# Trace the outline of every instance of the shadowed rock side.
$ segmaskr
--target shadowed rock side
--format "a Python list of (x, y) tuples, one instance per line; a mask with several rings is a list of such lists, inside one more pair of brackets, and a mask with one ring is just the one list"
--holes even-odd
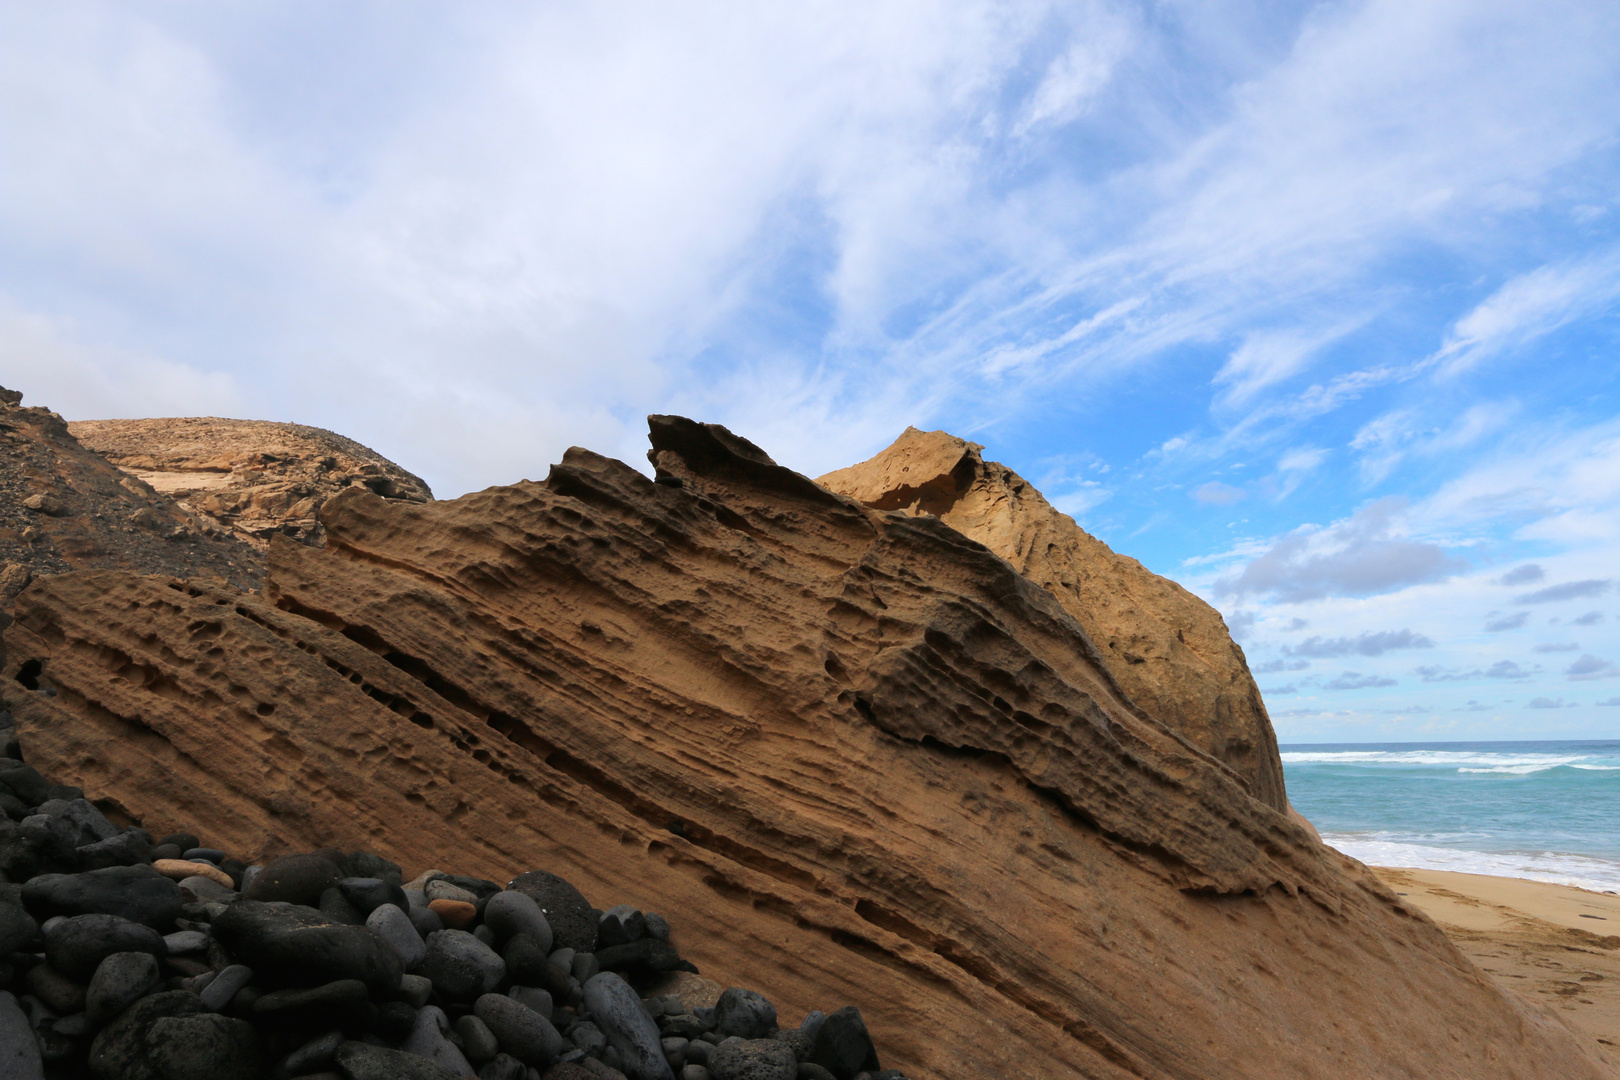
[(432, 500), (428, 484), (369, 448), (331, 431), (298, 424), (202, 417), (77, 421), (68, 425), (74, 437), (130, 475), (171, 497), (185, 510), (222, 535), (231, 535), (262, 550), (276, 534), (311, 544), (320, 543), (319, 508), (331, 496), (352, 486), (387, 498), (416, 502)]
[(1230, 769), (1127, 703), (1072, 615), (998, 557), (937, 520), (876, 512), (787, 470), (723, 429), (653, 417), (655, 483), (620, 462), (573, 449), (547, 478), (421, 506), (345, 492), (325, 506), (326, 548), (274, 542), (265, 600), (196, 585), (103, 572), (36, 582), (19, 600), (4, 688), (30, 758), (51, 776), (104, 794), (156, 832), (171, 822), (209, 821), (220, 846), (262, 855), (329, 844), (364, 846), (415, 868), (447, 861), (497, 880), (539, 867), (573, 880), (594, 902), (611, 897), (670, 914), (682, 953), (723, 984), (763, 987), (787, 1014), (841, 999), (861, 1006), (890, 1065), (917, 1077), (1167, 1077), (1207, 1080), (1319, 1077), (1596, 1078), (1607, 1074), (1563, 1027), (1494, 988), (1436, 929), (1367, 873), (1255, 798)]
[(1287, 809), (1283, 773), (1274, 732), (1240, 648), (1233, 641), (1219, 613), (1182, 587), (1145, 569), (1138, 561), (1117, 554), (1058, 511), (1027, 481), (1001, 464), (982, 460), (982, 447), (946, 433), (909, 428), (895, 443), (869, 461), (819, 477), (819, 483), (876, 509), (933, 516), (1007, 560), (1028, 579), (1049, 590), (1101, 648), (1104, 663), (1133, 702), (1230, 767), (1250, 785), (1251, 794), (1277, 809)]
[(264, 571), (260, 553), (233, 540), (208, 535), (208, 527), (141, 480), (125, 475), (76, 441), (62, 417), (46, 408), (21, 406), (23, 394), (0, 388), (0, 612), (33, 576), (94, 568), (221, 578), (243, 588), (256, 587)]

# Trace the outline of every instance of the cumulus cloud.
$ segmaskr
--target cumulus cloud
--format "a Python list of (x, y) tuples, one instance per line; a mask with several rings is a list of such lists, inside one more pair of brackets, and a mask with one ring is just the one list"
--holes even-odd
[(1590, 611), (1570, 621), (1575, 625), (1580, 625), (1585, 626), (1601, 624), (1605, 619), (1604, 613), (1597, 611)]
[(1560, 584), (1516, 597), (1514, 602), (1518, 604), (1539, 604), (1594, 597), (1606, 594), (1612, 588), (1612, 579), (1588, 579)]
[(1288, 661), (1278, 659), (1260, 665), (1252, 669), (1255, 674), (1267, 674), (1288, 671), (1295, 671), (1308, 669), (1311, 665), (1309, 660)]
[(1561, 698), (1554, 699), (1542, 696), (1530, 699), (1527, 704), (1529, 708), (1542, 709), (1552, 709), (1574, 707), (1579, 703), (1565, 701)]
[(1572, 681), (1590, 680), (1620, 676), (1620, 669), (1610, 662), (1590, 654), (1584, 654), (1564, 670), (1566, 675)]
[(1606, 707), (1620, 707), (1620, 696), (1616, 696), (1608, 699), (1596, 702), (1595, 705)]
[(1365, 632), (1357, 637), (1324, 638), (1320, 636), (1313, 636), (1295, 646), (1285, 647), (1285, 652), (1295, 655), (1320, 659), (1357, 655), (1375, 657), (1389, 651), (1404, 649), (1424, 649), (1433, 647), (1433, 642), (1426, 636), (1408, 629), (1396, 631)]
[(1290, 695), (1298, 693), (1297, 687), (1293, 684), (1288, 684), (1280, 687), (1268, 688), (1262, 688), (1262, 694), (1268, 696), (1281, 696)]
[(1512, 630), (1524, 627), (1530, 616), (1529, 612), (1522, 611), (1506, 615), (1500, 615), (1494, 611), (1487, 616), (1485, 627), (1487, 632), (1498, 632)]
[(1428, 683), (1462, 681), (1484, 678), (1493, 678), (1515, 680), (1531, 677), (1537, 668), (1533, 666), (1528, 669), (1513, 661), (1504, 660), (1495, 663), (1484, 669), (1447, 668), (1439, 665), (1421, 666), (1413, 670), (1423, 681)]
[(1525, 563), (1513, 569), (1495, 580), (1496, 584), (1507, 586), (1523, 585), (1543, 580), (1545, 576), (1545, 572), (1539, 564), (1531, 563)]
[(1536, 645), (1532, 651), (1539, 653), (1552, 653), (1578, 651), (1580, 647), (1577, 643), (1569, 642), (1567, 643), (1544, 643)]
[(1355, 672), (1346, 671), (1338, 677), (1324, 685), (1325, 689), (1334, 690), (1349, 690), (1386, 687), (1396, 685), (1398, 680), (1376, 675), (1365, 675)]
[(1448, 554), (1439, 544), (1412, 539), (1405, 532), (1406, 501), (1395, 496), (1369, 504), (1350, 517), (1325, 528), (1305, 526), (1280, 540), (1236, 574), (1217, 580), (1215, 590), (1223, 595), (1271, 595), (1283, 602), (1303, 602), (1333, 595), (1370, 596), (1407, 586), (1441, 580), (1468, 566), (1465, 560)]

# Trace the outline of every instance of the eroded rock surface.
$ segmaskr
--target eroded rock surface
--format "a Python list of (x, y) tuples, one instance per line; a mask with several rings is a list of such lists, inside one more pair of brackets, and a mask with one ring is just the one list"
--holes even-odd
[(672, 915), (686, 956), (724, 985), (765, 987), (786, 1017), (840, 999), (858, 1006), (890, 1065), (917, 1076), (1225, 1080), (1316, 1077), (1597, 1078), (1608, 1074), (1562, 1026), (1494, 988), (1435, 928), (1357, 864), (1318, 844), (1227, 766), (1130, 701), (1074, 614), (1004, 560), (935, 518), (877, 511), (783, 468), (730, 432), (675, 418), (652, 419), (656, 483), (621, 463), (573, 449), (546, 479), (422, 505), (346, 491), (324, 507), (325, 549), (276, 539), (264, 599), (206, 585), (95, 571), (41, 580), (19, 596), (2, 687), (31, 758), (53, 777), (108, 796), (104, 808), (162, 833), (173, 823), (208, 820), (220, 846), (261, 857), (331, 845), (366, 848), (413, 867), (437, 865), (452, 850), (459, 869), (498, 880), (538, 867), (563, 875), (598, 905), (608, 897)]
[(429, 502), (433, 495), (424, 481), (368, 448), (333, 432), (300, 424), (194, 417), (154, 419), (75, 421), (67, 426), (77, 439), (128, 474), (173, 498), (184, 510), (222, 533), (263, 549), (276, 534), (314, 545), (320, 541), (319, 508), (333, 494), (354, 487), (383, 497), (411, 502)]
[(0, 612), (34, 576), (95, 568), (186, 576), (212, 576), (246, 589), (256, 587), (263, 574), (263, 556), (232, 538), (208, 536), (208, 527), (147, 484), (116, 469), (75, 440), (63, 418), (46, 408), (22, 406), (22, 393), (0, 389)]
[(1023, 576), (1049, 590), (1099, 647), (1103, 662), (1132, 702), (1229, 766), (1248, 783), (1253, 794), (1275, 808), (1286, 809), (1282, 767), (1273, 730), (1245, 659), (1217, 611), (1176, 583), (1146, 570), (1137, 560), (1117, 554), (1056, 509), (1027, 481), (1000, 463), (983, 461), (982, 446), (945, 433), (909, 428), (893, 445), (866, 462), (820, 477), (819, 483), (879, 510), (935, 517), (1010, 562)]

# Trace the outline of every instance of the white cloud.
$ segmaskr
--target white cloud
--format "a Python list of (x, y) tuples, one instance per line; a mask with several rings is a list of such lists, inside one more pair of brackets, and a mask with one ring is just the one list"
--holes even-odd
[(219, 371), (204, 371), (161, 358), (132, 354), (114, 346), (93, 344), (67, 336), (46, 317), (21, 311), (0, 299), (0, 383), (25, 393), (25, 405), (43, 405), (73, 419), (185, 415), (245, 416), (254, 410), (231, 374)]
[(1260, 330), (1249, 333), (1214, 377), (1214, 383), (1225, 388), (1223, 405), (1239, 405), (1246, 403), (1262, 390), (1303, 370), (1318, 352), (1366, 322), (1365, 317), (1330, 327), (1309, 330)]
[(1440, 580), (1464, 568), (1467, 564), (1434, 543), (1410, 538), (1407, 534), (1405, 501), (1394, 497), (1366, 505), (1349, 518), (1325, 528), (1306, 525), (1279, 540), (1237, 572), (1214, 583), (1218, 595), (1271, 595), (1286, 604), (1334, 595), (1370, 595), (1420, 583)]
[(1073, 120), (1086, 110), (1100, 91), (1107, 85), (1116, 67), (1129, 50), (1133, 31), (1122, 15), (1094, 8), (1096, 16), (1088, 32), (1071, 43), (1047, 68), (1040, 82), (1013, 127), (1014, 137), (1023, 137), (1039, 127), (1060, 126)]
[(1229, 506), (1242, 500), (1246, 493), (1240, 488), (1218, 481), (1210, 481), (1192, 490), (1191, 495), (1199, 503), (1216, 506)]
[(1490, 357), (1533, 341), (1581, 316), (1620, 299), (1620, 253), (1610, 250), (1585, 258), (1542, 267), (1512, 279), (1455, 323), (1442, 348), (1432, 358), (1443, 376), (1456, 375)]
[(1584, 654), (1565, 669), (1565, 676), (1572, 681), (1580, 681), (1607, 678), (1620, 677), (1620, 668), (1608, 661), (1590, 654)]

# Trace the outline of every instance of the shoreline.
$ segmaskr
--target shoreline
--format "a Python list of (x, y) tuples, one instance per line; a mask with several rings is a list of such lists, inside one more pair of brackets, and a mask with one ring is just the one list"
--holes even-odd
[(1411, 906), (1433, 919), (1449, 938), (1500, 987), (1548, 1009), (1578, 1034), (1592, 1039), (1603, 1058), (1620, 1069), (1620, 895), (1519, 878), (1417, 868), (1368, 866), (1377, 876)]

